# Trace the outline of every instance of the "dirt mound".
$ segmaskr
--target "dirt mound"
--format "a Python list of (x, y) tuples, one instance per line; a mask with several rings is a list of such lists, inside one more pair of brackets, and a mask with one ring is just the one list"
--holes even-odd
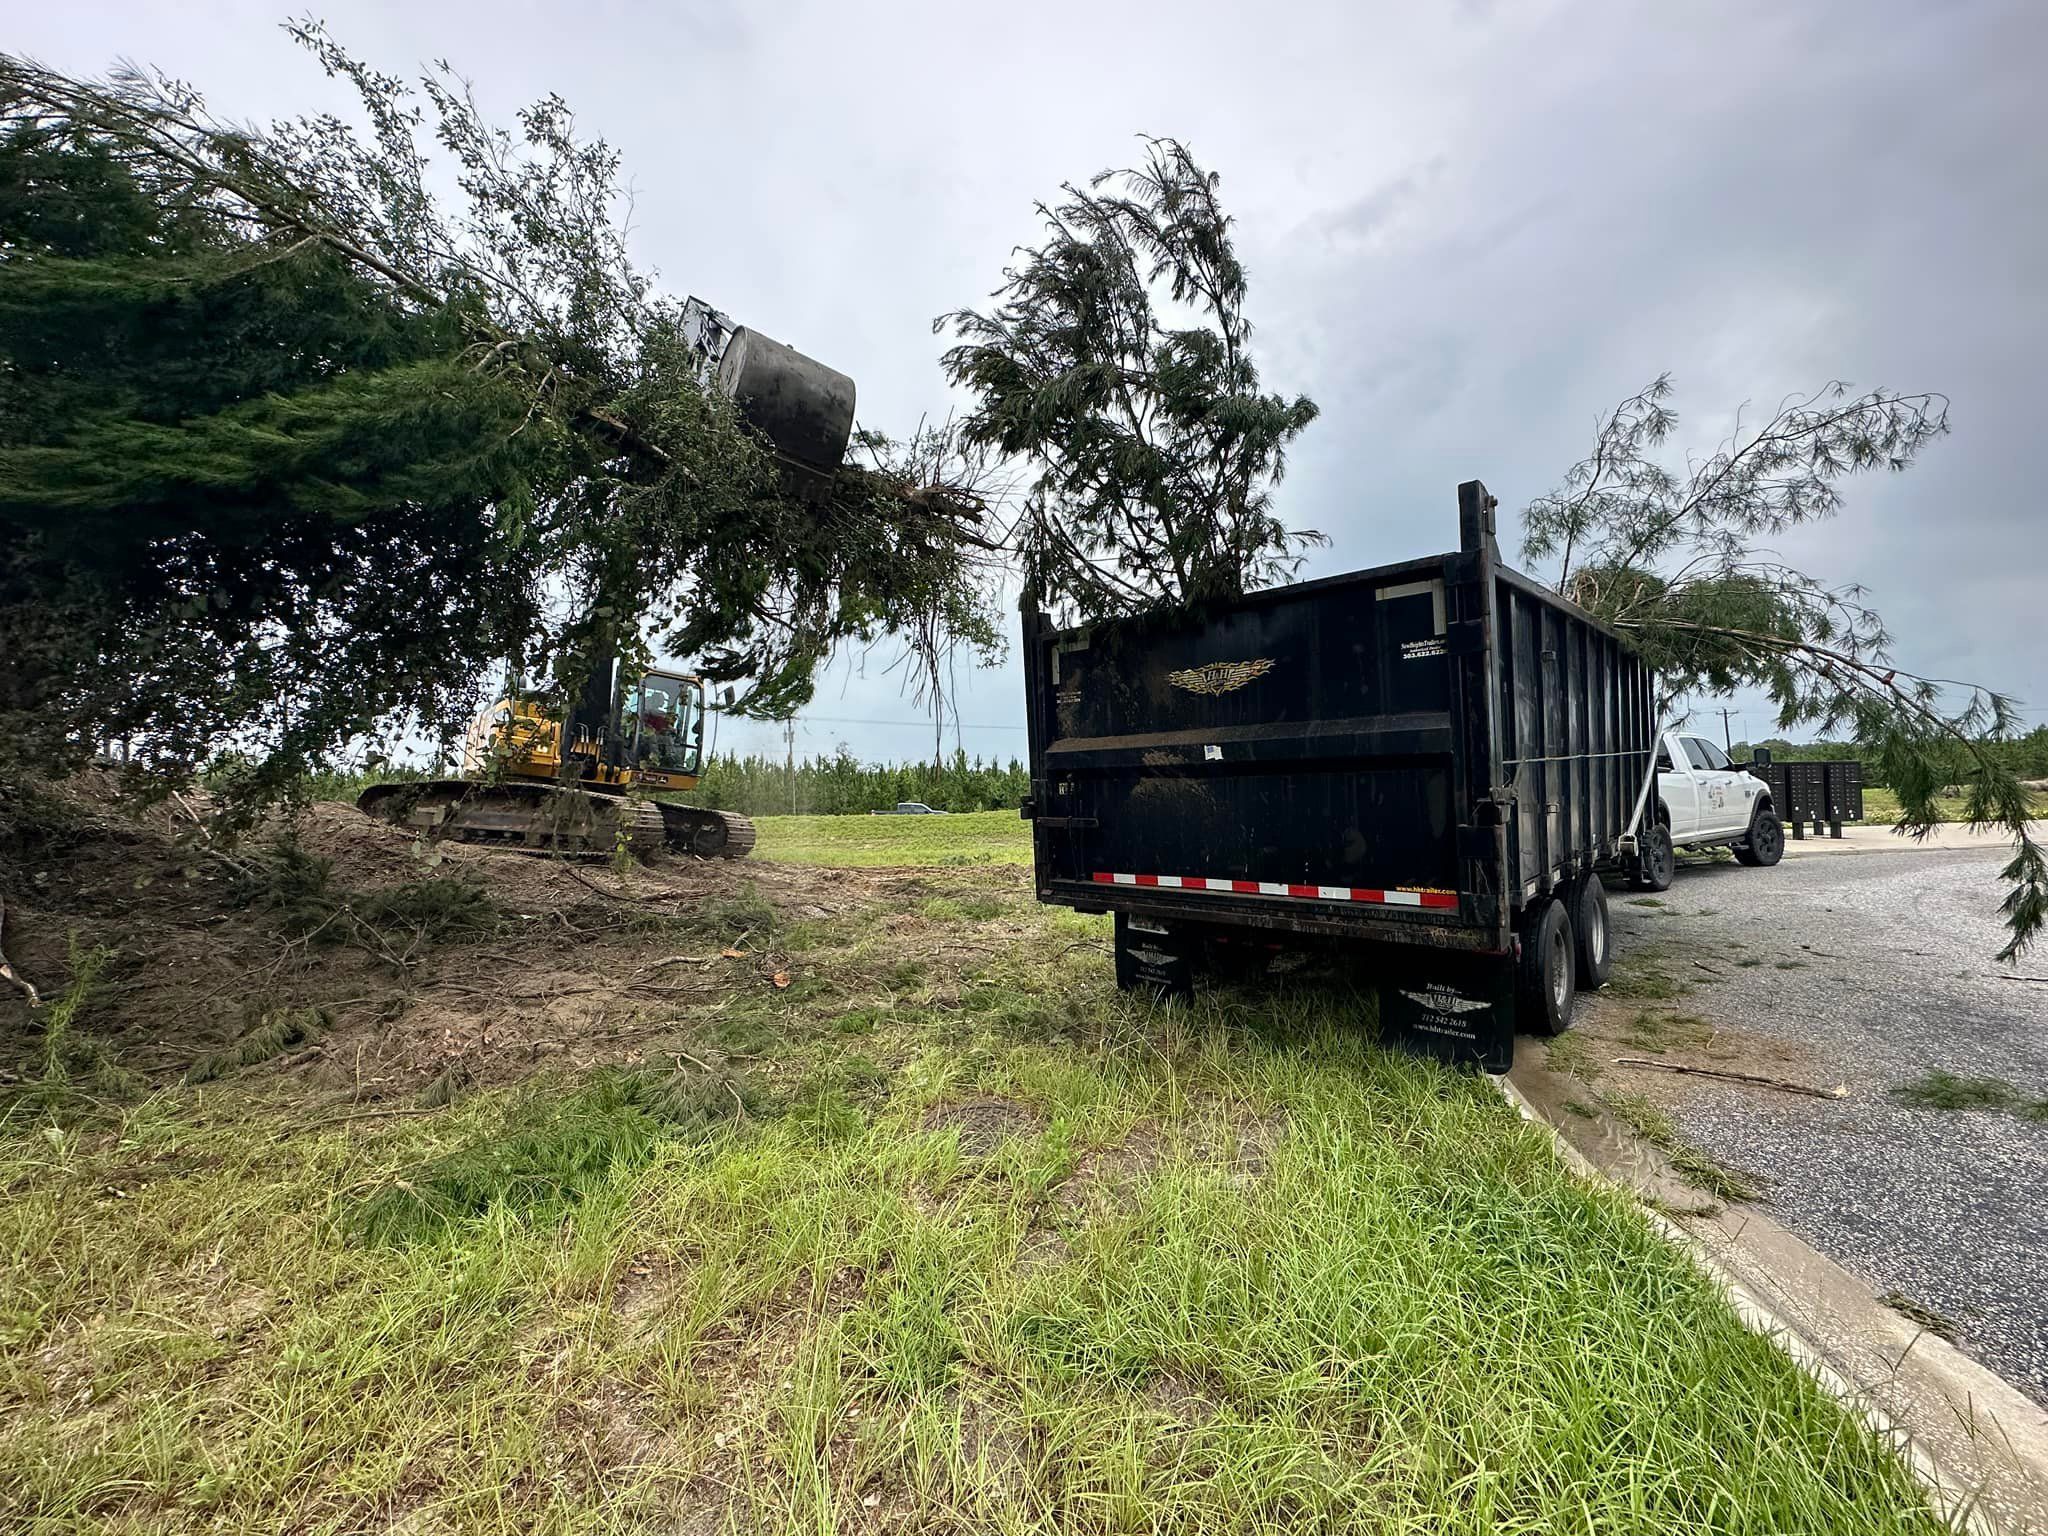
[(522, 1075), (552, 1058), (577, 1067), (641, 1053), (684, 1008), (712, 993), (789, 984), (789, 961), (775, 950), (778, 935), (799, 919), (834, 916), (886, 897), (901, 872), (819, 870), (765, 863), (677, 858), (621, 869), (458, 845), (431, 845), (338, 803), (317, 804), (226, 845), (205, 830), (206, 804), (190, 795), (142, 809), (124, 801), (109, 780), (87, 776), (50, 795), (0, 871), (9, 959), (53, 1004), (78, 977), (90, 975), (56, 1047), (46, 1031), (51, 1009), (31, 1011), (20, 993), (0, 989), (0, 1082), (47, 1074), (54, 1049), (77, 1053), (72, 1076), (115, 1068), (159, 1087), (192, 1076), (296, 1072), (365, 1100), (450, 1092)]

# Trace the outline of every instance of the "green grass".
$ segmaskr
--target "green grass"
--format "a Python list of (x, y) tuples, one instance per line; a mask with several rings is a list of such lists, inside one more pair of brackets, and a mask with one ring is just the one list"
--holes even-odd
[(1744, 1176), (1682, 1140), (1668, 1114), (1643, 1095), (1623, 1092), (1607, 1093), (1605, 1103), (1633, 1130), (1664, 1154), (1674, 1171), (1689, 1184), (1725, 1202), (1754, 1200), (1760, 1191)]
[(779, 816), (754, 819), (759, 833), (756, 857), (788, 862), (834, 866), (920, 866), (945, 867), (994, 863), (1028, 864), (1031, 860), (1030, 826), (1013, 809), (942, 816)]
[(1655, 946), (1639, 945), (1618, 951), (1608, 985), (1602, 990), (1605, 997), (1639, 1001), (1667, 1001), (1683, 996), (1690, 988), (1664, 968), (1669, 958)]
[[(348, 1530), (429, 1509), (444, 1530), (650, 1530), (693, 1501), (730, 1498), (742, 1529), (858, 1529), (884, 1501), (910, 1529), (1930, 1531), (1898, 1466), (1769, 1345), (1741, 1328), (1713, 1287), (1618, 1194), (1581, 1184), (1484, 1084), (1370, 1049), (1342, 1013), (1299, 999), (1245, 1017), (1200, 1007), (1148, 1052), (996, 1045), (918, 1053), (866, 1110), (834, 1087), (776, 1117), (662, 1133), (627, 1095), (587, 1095), (575, 1115), (528, 1120), (527, 1099), (494, 1094), (433, 1121), (294, 1134), (287, 1107), (259, 1100), (159, 1097), (101, 1137), (19, 1134), (4, 1143), (5, 1351), (0, 1480), (14, 1509), (48, 1529), (185, 1528)], [(1022, 1129), (971, 1167), (942, 1107), (988, 1096), (1019, 1107)], [(460, 1196), (422, 1220), (413, 1197), (428, 1187)], [(1257, 1173), (1218, 1153), (1258, 1137)]]
[(1601, 1066), (1593, 1051), (1589, 1036), (1582, 1031), (1570, 1031), (1546, 1042), (1546, 1063), (1550, 1069), (1579, 1079), (1590, 1084), (1600, 1076)]
[[(22, 1531), (734, 1531), (1761, 1532), (1934, 1532), (1901, 1466), (1769, 1343), (1744, 1330), (1714, 1286), (1621, 1192), (1578, 1180), (1484, 1080), (1374, 1048), (1369, 999), (1325, 984), (1240, 990), (1157, 1011), (1115, 992), (1099, 921), (1016, 903), (1021, 942), (973, 915), (989, 897), (972, 875), (937, 876), (914, 902), (805, 920), (797, 986), (777, 990), (739, 966), (733, 990), (677, 1004), (690, 1048), (462, 1095), (442, 1108), (312, 1103), (306, 1082), (255, 1076), (79, 1110), (19, 1099), (0, 1132), (0, 1510)], [(763, 945), (792, 936), (761, 896), (742, 893), (703, 921)], [(592, 945), (590, 974), (633, 966)]]
[(2048, 1120), (2048, 1100), (2029, 1098), (2012, 1084), (2001, 1079), (1961, 1076), (1937, 1069), (1891, 1091), (1894, 1099), (1909, 1106), (1954, 1111), (1986, 1110), (2011, 1112), (2034, 1120)]
[[(1864, 819), (1867, 824), (1888, 825), (1896, 823), (1899, 818), (1899, 800), (1894, 792), (1884, 787), (1866, 787), (1864, 791)], [(1961, 795), (1943, 795), (1936, 798), (1937, 819), (1946, 822), (1963, 822), (1967, 820), (1967, 798)], [(2036, 810), (2048, 816), (2048, 797), (2036, 796)]]
[(1714, 1034), (1714, 1028), (1708, 1021), (1695, 1016), (1640, 1009), (1621, 1036), (1625, 1044), (1634, 1049), (1660, 1054), (1669, 1049), (1696, 1049), (1710, 1042)]

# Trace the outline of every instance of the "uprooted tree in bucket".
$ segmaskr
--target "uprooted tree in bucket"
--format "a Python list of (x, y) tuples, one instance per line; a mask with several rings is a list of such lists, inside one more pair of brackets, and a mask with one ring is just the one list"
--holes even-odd
[(132, 68), (89, 82), (0, 55), (0, 358), (0, 773), (63, 770), (116, 740), (166, 785), (230, 750), (218, 804), (250, 814), (345, 749), (383, 737), (453, 740), (500, 661), (534, 689), (570, 698), (607, 646), (628, 666), (655, 646), (743, 689), (738, 710), (781, 716), (808, 698), (815, 669), (836, 644), (908, 633), (928, 614), (975, 641), (997, 644), (984, 573), (986, 500), (972, 484), (945, 480), (926, 445), (862, 433), (858, 458), (796, 495), (769, 449), (713, 386), (681, 306), (627, 257), (627, 204), (616, 155), (551, 96), (495, 129), (445, 65), (412, 86), (361, 64), (310, 23), (291, 28), (319, 66), (355, 90), (360, 123), (322, 115), (253, 128), (218, 120), (189, 88)]

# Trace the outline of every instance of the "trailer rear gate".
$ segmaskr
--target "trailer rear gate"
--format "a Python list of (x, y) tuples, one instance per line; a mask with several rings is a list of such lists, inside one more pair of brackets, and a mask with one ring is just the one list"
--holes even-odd
[(1222, 936), (1346, 940), (1381, 945), (1395, 991), (1461, 979), (1509, 1018), (1473, 1021), (1466, 1039), (1435, 1047), (1501, 1064), (1512, 1021), (1499, 993), (1523, 908), (1616, 855), (1649, 770), (1654, 704), (1650, 675), (1610, 631), (1555, 594), (1497, 563), (1489, 499), (1475, 481), (1462, 488), (1460, 551), (1262, 592), (1225, 605), (1059, 631), (1027, 611), (1024, 644), (1039, 899), (1087, 910), (1112, 910), (1145, 930), (1159, 985), (1183, 986), (1199, 945)]

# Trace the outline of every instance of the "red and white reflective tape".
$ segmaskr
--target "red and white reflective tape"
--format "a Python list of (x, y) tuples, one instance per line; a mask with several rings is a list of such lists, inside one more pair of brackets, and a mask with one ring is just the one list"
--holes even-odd
[(1095, 883), (1141, 887), (1276, 896), (1315, 900), (1360, 902), (1384, 905), (1452, 910), (1458, 908), (1458, 895), (1449, 892), (1393, 890), (1162, 875), (1097, 872), (1092, 876)]

